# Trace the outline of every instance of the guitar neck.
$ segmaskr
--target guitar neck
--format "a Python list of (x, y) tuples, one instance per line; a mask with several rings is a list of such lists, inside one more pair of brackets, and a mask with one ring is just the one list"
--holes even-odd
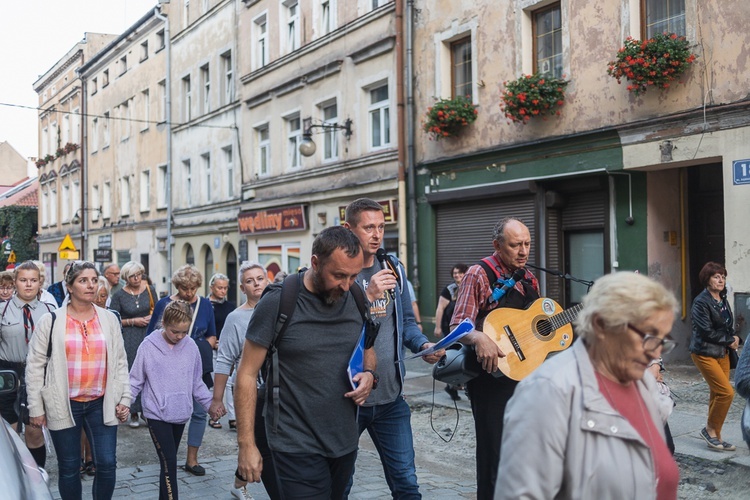
[(555, 330), (574, 321), (578, 315), (583, 306), (579, 302), (579, 304), (550, 317), (549, 320), (554, 330)]

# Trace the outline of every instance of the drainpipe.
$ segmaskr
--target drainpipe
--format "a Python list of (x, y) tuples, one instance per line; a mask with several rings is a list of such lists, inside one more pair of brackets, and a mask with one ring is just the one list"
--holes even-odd
[[(86, 81), (81, 76), (81, 101), (79, 118), (81, 125), (81, 177), (81, 204), (80, 202), (81, 212), (80, 216), (81, 224), (81, 251), (79, 256), (81, 260), (87, 260), (86, 249), (86, 245), (88, 234), (87, 200), (88, 190), (88, 175), (87, 146), (87, 88)], [(54, 267), (53, 269), (53, 279), (54, 277)]]
[(406, 87), (406, 108), (407, 138), (406, 159), (408, 178), (408, 187), (409, 219), (411, 252), (409, 266), (410, 266), (412, 283), (419, 290), (418, 260), (417, 229), (418, 221), (416, 195), (416, 181), (414, 160), (415, 156), (414, 145), (415, 138), (414, 131), (414, 101), (413, 78), (413, 40), (414, 0), (407, 0), (406, 9), (406, 41), (405, 83)]
[(166, 111), (165, 115), (166, 125), (167, 147), (166, 191), (167, 215), (167, 236), (166, 240), (167, 250), (167, 278), (171, 277), (172, 273), (173, 263), (172, 226), (172, 215), (173, 211), (171, 198), (172, 184), (172, 129), (171, 106), (171, 44), (170, 25), (168, 16), (161, 15), (160, 11), (160, 7), (155, 7), (155, 16), (165, 23), (164, 33), (165, 41), (166, 73), (165, 85), (166, 89)]
[(403, 11), (404, 7), (403, 0), (395, 0), (396, 52), (396, 81), (398, 136), (398, 196), (399, 246), (398, 253), (399, 257), (408, 267), (407, 250), (406, 189), (405, 183), (406, 177), (406, 156), (404, 147), (406, 134), (404, 96), (404, 71), (402, 70), (404, 62), (403, 43), (404, 20)]

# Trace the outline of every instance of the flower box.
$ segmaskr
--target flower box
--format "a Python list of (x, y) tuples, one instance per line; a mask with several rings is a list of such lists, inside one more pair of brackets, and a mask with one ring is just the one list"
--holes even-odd
[(505, 88), (501, 96), (502, 102), (500, 106), (507, 118), (516, 123), (526, 123), (534, 117), (560, 116), (560, 108), (565, 104), (565, 91), (569, 82), (562, 78), (556, 78), (549, 74), (536, 73), (532, 75), (525, 75), (515, 80), (504, 82)]

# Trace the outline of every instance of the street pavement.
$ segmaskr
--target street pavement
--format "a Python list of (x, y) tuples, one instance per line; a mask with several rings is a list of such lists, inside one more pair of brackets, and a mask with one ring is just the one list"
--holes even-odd
[[(728, 462), (744, 467), (750, 467), (750, 453), (742, 438), (739, 422), (744, 402), (737, 396), (724, 426), (722, 439), (737, 445), (737, 451), (730, 453), (710, 450), (698, 434), (705, 424), (708, 389), (693, 365), (679, 365), (668, 368), (667, 381), (677, 395), (677, 404), (669, 422), (675, 441), (677, 454), (712, 463)], [(434, 451), (417, 449), (417, 472), (423, 497), (433, 499), (477, 498), (473, 460), (459, 464), (447, 463), (444, 468), (436, 466), (441, 457), (435, 457), (434, 461), (420, 460), (420, 456), (429, 456)], [(178, 474), (180, 498), (206, 500), (231, 498), (228, 488), (236, 466), (236, 447), (231, 447), (225, 455), (201, 456), (200, 463), (208, 470), (204, 477), (193, 476), (179, 469)], [(384, 478), (382, 468), (373, 444), (365, 432), (361, 440), (351, 498), (356, 500), (390, 498), (390, 493)], [(429, 407), (434, 403), (438, 407), (454, 410), (454, 404), (443, 390), (443, 384), (437, 382), (434, 394), (431, 367), (417, 359), (408, 362), (405, 392), (411, 406)], [(149, 464), (118, 469), (115, 498), (158, 498), (159, 465), (155, 461)], [(465, 426), (471, 420), (469, 404), (465, 397), (456, 403)], [(256, 499), (268, 499), (261, 484), (250, 484), (247, 491)], [(91, 478), (85, 478), (83, 488), (84, 498), (91, 498)], [(55, 475), (51, 474), (51, 485), (55, 498), (59, 498)], [(178, 464), (184, 463), (185, 446), (183, 442), (178, 457)], [(210, 439), (215, 430), (207, 429), (206, 439)], [(148, 448), (143, 454), (153, 454), (153, 448)], [(217, 432), (229, 432), (224, 420), (224, 430)], [(465, 451), (473, 456), (473, 449)], [(425, 462), (430, 465), (429, 470), (424, 466)]]

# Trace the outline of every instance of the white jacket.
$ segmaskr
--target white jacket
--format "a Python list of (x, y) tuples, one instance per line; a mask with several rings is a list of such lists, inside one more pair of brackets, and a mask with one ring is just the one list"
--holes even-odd
[[(518, 385), (505, 411), (501, 458), (494, 500), (511, 499), (632, 499), (647, 500), (656, 498), (655, 470), (650, 449), (630, 423), (613, 408), (599, 391), (597, 379), (584, 343), (579, 339), (571, 348), (549, 360)], [(660, 395), (653, 376), (647, 371), (642, 380), (637, 382), (637, 387), (660, 434), (664, 440), (663, 426), (672, 402)]]
[[(47, 358), (47, 349), (50, 338), (50, 328), (52, 321), (52, 313), (45, 314), (40, 320), (30, 341), (25, 377), (30, 417), (46, 416), (47, 426), (50, 430), (60, 430), (75, 426), (70, 405), (67, 362), (65, 344), (67, 305), (54, 311), (56, 318), (52, 335), (52, 352), (48, 363)], [(103, 403), (104, 425), (118, 425), (115, 410), (117, 404), (130, 405), (131, 398), (126, 354), (124, 348), (120, 324), (115, 315), (110, 311), (94, 306), (99, 319), (107, 350), (106, 385)], [(47, 365), (46, 380), (43, 374)]]

